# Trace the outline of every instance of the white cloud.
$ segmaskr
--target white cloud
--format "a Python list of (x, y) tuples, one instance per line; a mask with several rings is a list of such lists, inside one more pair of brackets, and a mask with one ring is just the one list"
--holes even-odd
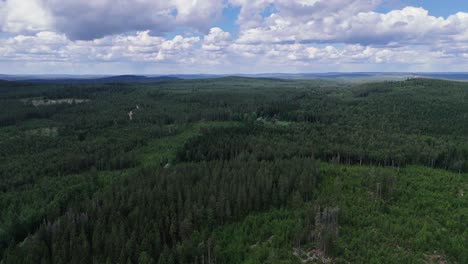
[(289, 17), (294, 18), (294, 22), (306, 23), (312, 19), (317, 20), (325, 18), (323, 17), (337, 16), (346, 17), (361, 12), (373, 10), (382, 0), (229, 0), (230, 5), (242, 7), (241, 8), (237, 23), (238, 22), (242, 30), (257, 28), (263, 26), (264, 11), (269, 8), (271, 12), (282, 17)]
[[(231, 41), (230, 34), (218, 28), (212, 28), (209, 34), (202, 38), (177, 36), (171, 39), (150, 35), (147, 30), (130, 35), (116, 35), (90, 41), (71, 41), (65, 35), (52, 32), (41, 32), (31, 36), (20, 35), (5, 39), (0, 39), (0, 55), (6, 63), (14, 66), (16, 62), (35, 63), (41, 63), (61, 69), (74, 65), (78, 70), (93, 69), (88, 65), (97, 65), (122, 63), (140, 65), (175, 65), (165, 69), (158, 69), (162, 71), (184, 69), (192, 72), (196, 72), (211, 65), (224, 65), (210, 71), (227, 72), (248, 69), (255, 66), (254, 71), (273, 69), (288, 71), (292, 69), (301, 69), (301, 71), (309, 71), (321, 64), (320, 72), (327, 68), (347, 65), (353, 69), (358, 65), (384, 65), (388, 64), (411, 65), (431, 64), (437, 61), (455, 65), (462, 58), (468, 56), (468, 46), (461, 54), (450, 50), (441, 51), (428, 46), (374, 47), (356, 44), (345, 45), (339, 48), (332, 45), (319, 46), (311, 44), (291, 43), (264, 43), (256, 45), (238, 43)], [(454, 47), (455, 51), (460, 51), (461, 47)]]
[(436, 61), (442, 61), (445, 63), (453, 63), (458, 61), (457, 56), (448, 54), (425, 47), (399, 47), (395, 48), (381, 47), (371, 47), (362, 45), (354, 44), (345, 45), (339, 48), (329, 45), (321, 47), (317, 47), (309, 44), (282, 44), (269, 43), (257, 45), (233, 44), (232, 51), (246, 59), (261, 60), (263, 65), (282, 65), (286, 67), (297, 65), (305, 66), (322, 65), (330, 66), (343, 64), (352, 65), (370, 65), (393, 64), (398, 64), (419, 65)]
[(45, 10), (41, 4), (41, 0), (30, 0), (26, 1), (22, 0), (0, 0), (0, 31), (6, 32), (17, 33), (36, 32), (50, 29), (52, 20), (49, 13)]
[(0, 4), (0, 21), (2, 25), (1, 30), (5, 32), (20, 33), (50, 30), (66, 34), (71, 39), (91, 40), (109, 35), (137, 31), (149, 30), (155, 34), (171, 31), (179, 26), (185, 26), (201, 31), (207, 31), (214, 20), (220, 16), (223, 6), (223, 0), (206, 0), (202, 1), (194, 0), (97, 0), (90, 1), (73, 0), (3, 0)]
[[(108, 65), (109, 69), (117, 69), (117, 65), (123, 69), (144, 69), (153, 73), (160, 71), (185, 71), (198, 72), (203, 69), (219, 72), (290, 71), (323, 71), (327, 69), (346, 70), (413, 69), (410, 67), (431, 68), (462, 65), (468, 56), (468, 13), (460, 12), (444, 18), (431, 16), (424, 8), (409, 7), (384, 13), (374, 11), (381, 0), (168, 0), (96, 0), (92, 1), (70, 0), (0, 0), (0, 31), (12, 33), (10, 37), (0, 36), (0, 70), (29, 65), (47, 65), (47, 69), (100, 69), (95, 65)], [(219, 17), (225, 3), (241, 8), (237, 20), (239, 31), (227, 32), (221, 28), (212, 26)], [(163, 32), (173, 32), (182, 28), (186, 31), (174, 37), (163, 37)]]
[(224, 52), (226, 48), (230, 45), (231, 36), (229, 32), (225, 32), (220, 28), (216, 27), (211, 29), (208, 35), (204, 37), (202, 48), (204, 50), (210, 52)]
[(20, 35), (7, 39), (0, 39), (0, 56), (5, 60), (9, 59), (14, 61), (19, 60), (27, 61), (32, 59), (35, 60), (63, 60), (61, 52), (64, 46), (68, 44), (69, 40), (65, 36), (57, 34), (53, 32), (41, 32), (33, 36), (28, 36)]
[[(358, 12), (359, 6), (348, 8), (353, 11), (346, 15), (341, 15), (344, 11), (333, 8), (332, 3), (339, 3), (339, 0), (331, 1), (326, 4), (318, 1), (314, 4), (331, 5), (329, 9), (325, 8), (318, 16), (312, 11), (309, 15), (298, 15), (290, 10), (297, 10), (291, 6), (284, 11), (278, 7), (278, 11), (263, 19), (261, 25), (241, 31), (238, 42), (245, 44), (270, 43), (344, 43), (370, 45), (395, 45), (428, 44), (438, 41), (468, 41), (468, 13), (460, 13), (450, 16), (446, 19), (429, 15), (427, 10), (422, 8), (408, 7), (401, 10), (394, 10), (385, 14), (373, 12)], [(369, 1), (366, 6), (371, 7), (372, 5)], [(330, 13), (323, 12), (330, 9)]]
[(5, 59), (9, 59), (13, 61), (23, 60), (24, 61), (46, 61), (69, 62), (124, 61), (174, 63), (185, 63), (190, 62), (193, 57), (194, 47), (201, 40), (197, 37), (188, 37), (176, 36), (172, 39), (150, 36), (147, 30), (128, 36), (120, 35), (107, 37), (91, 41), (71, 41), (63, 34), (59, 34), (51, 32), (40, 32), (32, 36), (19, 35), (8, 39), (0, 39), (0, 56)]

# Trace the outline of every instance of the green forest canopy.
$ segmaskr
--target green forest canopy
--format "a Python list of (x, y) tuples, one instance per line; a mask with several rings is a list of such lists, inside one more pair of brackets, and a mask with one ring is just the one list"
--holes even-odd
[(0, 83), (0, 181), (0, 252), (3, 263), (296, 263), (303, 261), (366, 262), (417, 262), (430, 261), (468, 262), (468, 203), (466, 199), (468, 163), (468, 85), (464, 83), (425, 79), (415, 79), (399, 82), (351, 84), (341, 81), (256, 79), (229, 77), (217, 79), (168, 81), (155, 84), (38, 84)]

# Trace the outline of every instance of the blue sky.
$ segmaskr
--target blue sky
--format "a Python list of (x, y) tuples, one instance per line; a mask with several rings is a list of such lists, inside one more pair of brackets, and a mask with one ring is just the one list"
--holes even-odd
[(79, 0), (8, 0), (0, 2), (0, 73), (13, 74), (158, 74), (181, 73), (254, 73), (279, 72), (378, 71), (468, 71), (468, 2), (457, 0), (219, 0), (144, 0), (140, 1), (122, 0), (118, 1), (106, 0), (83, 1)]
[(438, 16), (448, 17), (448, 16), (458, 12), (468, 12), (468, 2), (461, 0), (402, 0), (398, 1), (385, 1), (379, 11), (384, 11), (382, 12), (389, 11), (395, 8), (401, 8), (405, 6), (411, 6), (422, 7), (428, 10), (431, 15)]

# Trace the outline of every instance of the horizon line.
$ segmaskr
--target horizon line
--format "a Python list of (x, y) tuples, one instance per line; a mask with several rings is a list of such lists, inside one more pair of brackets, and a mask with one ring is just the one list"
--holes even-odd
[(270, 72), (248, 73), (165, 73), (167, 74), (159, 73), (104, 73), (100, 74), (84, 73), (77, 74), (69, 73), (21, 73), (17, 74), (11, 73), (0, 73), (0, 76), (161, 76), (184, 75), (206, 75), (225, 76), (248, 75), (272, 75), (281, 74), (290, 75), (313, 74), (354, 74), (358, 73), (365, 74), (468, 74), (468, 71), (463, 72), (451, 71), (400, 71), (402, 72), (396, 71), (328, 71), (326, 72)]

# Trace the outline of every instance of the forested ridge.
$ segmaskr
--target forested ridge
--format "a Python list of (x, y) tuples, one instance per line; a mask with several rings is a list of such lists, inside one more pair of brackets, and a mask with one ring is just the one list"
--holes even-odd
[(0, 247), (1, 263), (307, 263), (326, 262), (349, 263), (468, 262), (468, 202), (466, 196), (468, 181), (468, 89), (467, 83), (425, 79), (411, 79), (406, 81), (353, 84), (342, 81), (257, 79), (228, 77), (217, 79), (167, 81), (151, 84), (25, 84), (13, 82), (0, 83)]

